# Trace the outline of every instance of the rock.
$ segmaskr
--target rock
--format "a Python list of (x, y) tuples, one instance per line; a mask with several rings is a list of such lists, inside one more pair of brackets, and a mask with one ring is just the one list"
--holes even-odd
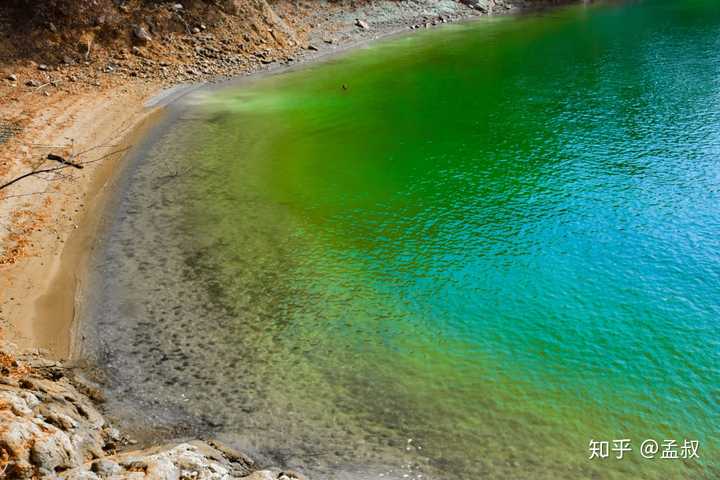
[(175, 3), (172, 8), (176, 11), (180, 11), (184, 9), (183, 5), (180, 3)]
[[(33, 358), (26, 362), (32, 366), (32, 372), (20, 376), (16, 385), (0, 385), (0, 443), (9, 455), (7, 466), (11, 478), (28, 478), (35, 473), (54, 478), (55, 472), (80, 466), (85, 458), (92, 458), (103, 454), (104, 441), (102, 437), (105, 421), (89, 400), (78, 392), (66, 377), (60, 366), (54, 362), (43, 362)], [(37, 86), (38, 82), (34, 81), (31, 85)]]
[(310, 44), (307, 46), (307, 50), (314, 51), (319, 51), (319, 48), (316, 46), (312, 44)]
[(102, 477), (106, 477), (114, 475), (119, 475), (124, 469), (117, 463), (111, 460), (107, 459), (99, 459), (92, 463), (91, 470), (96, 474)]
[(141, 44), (146, 44), (152, 41), (152, 38), (145, 28), (141, 26), (135, 25), (133, 28), (133, 35), (136, 41), (137, 41)]
[(81, 463), (78, 457), (77, 452), (67, 434), (57, 429), (50, 435), (37, 438), (32, 446), (30, 454), (30, 460), (33, 465), (37, 467), (41, 474), (46, 475), (52, 475), (56, 471), (68, 469), (77, 466)]
[(42, 64), (38, 65), (37, 69), (41, 71), (46, 71), (48, 70), (48, 66), (45, 64)]
[(16, 82), (17, 80), (17, 75), (13, 74), (9, 74), (6, 78), (10, 81), (12, 82)]
[(287, 470), (282, 472), (277, 476), (278, 480), (306, 480), (305, 476), (295, 471), (291, 470)]
[(94, 472), (85, 470), (77, 470), (79, 471), (74, 471), (68, 474), (64, 478), (67, 480), (99, 480), (99, 477)]
[(118, 429), (113, 428), (109, 428), (104, 431), (105, 449), (117, 449), (121, 442), (122, 438), (120, 433)]
[(491, 8), (489, 4), (488, 0), (459, 0), (464, 4), (470, 7), (483, 13), (488, 13)]
[(29, 465), (29, 456), (28, 445), (32, 443), (34, 438), (42, 434), (40, 427), (26, 418), (20, 418), (5, 411), (0, 411), (0, 420), (3, 425), (3, 430), (0, 434), (0, 441), (10, 456), (10, 461), (14, 462), (18, 465)]
[(268, 470), (259, 470), (261, 471), (256, 471), (250, 474), (249, 476), (243, 477), (243, 480), (277, 480), (277, 474), (274, 473)]
[(51, 424), (64, 431), (69, 431), (78, 428), (79, 423), (71, 418), (67, 415), (60, 413), (50, 413), (45, 416), (46, 421)]
[(364, 21), (360, 19), (356, 19), (355, 24), (357, 26), (364, 30), (368, 30), (370, 28), (369, 24)]
[(196, 34), (200, 33), (200, 29), (197, 27), (193, 27), (192, 29), (192, 33), (195, 34)]
[(31, 79), (26, 82), (26, 86), (37, 88), (38, 87), (41, 85), (37, 80)]

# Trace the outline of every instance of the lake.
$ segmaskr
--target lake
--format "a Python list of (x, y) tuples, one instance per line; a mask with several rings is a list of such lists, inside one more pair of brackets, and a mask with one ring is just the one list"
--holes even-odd
[[(301, 470), (313, 478), (711, 479), (720, 477), (720, 217), (720, 5), (714, 0), (650, 0), (556, 9), (530, 15), (488, 19), (389, 38), (303, 68), (195, 92), (174, 106), (129, 167), (93, 264), (86, 324), (99, 340), (85, 349), (106, 374), (113, 408), (124, 423), (177, 435), (213, 435), (267, 462)], [(664, 440), (697, 441), (699, 458), (660, 459)], [(609, 459), (591, 459), (591, 441), (609, 441)], [(657, 440), (661, 450), (650, 460), (640, 453), (644, 440)], [(612, 440), (629, 439), (632, 450), (619, 459)]]

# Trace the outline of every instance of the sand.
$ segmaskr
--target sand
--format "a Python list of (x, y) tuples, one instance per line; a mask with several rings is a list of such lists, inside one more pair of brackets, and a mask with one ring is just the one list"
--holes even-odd
[(123, 157), (123, 151), (130, 146), (143, 122), (162, 107), (145, 108), (145, 102), (161, 90), (158, 84), (136, 84), (129, 88), (113, 88), (103, 91), (93, 90), (81, 93), (56, 92), (48, 97), (32, 91), (24, 92), (0, 107), (0, 118), (29, 118), (22, 130), (0, 146), (0, 162), (3, 180), (16, 177), (41, 165), (45, 168), (61, 165), (44, 159), (51, 152), (68, 157), (73, 153), (88, 151), (74, 160), (86, 164), (84, 169), (65, 168), (56, 172), (28, 177), (0, 191), (0, 234), (3, 238), (0, 271), (0, 333), (5, 340), (15, 344), (21, 350), (40, 349), (53, 358), (68, 358), (71, 350), (71, 330), (75, 309), (75, 297), (87, 252), (92, 248), (92, 242), (102, 211), (103, 196), (109, 189)]

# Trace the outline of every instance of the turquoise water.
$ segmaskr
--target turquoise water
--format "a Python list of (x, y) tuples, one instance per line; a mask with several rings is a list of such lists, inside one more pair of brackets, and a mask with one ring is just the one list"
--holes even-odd
[[(168, 426), (167, 411), (266, 460), (303, 470), (318, 478), (595, 478), (719, 478), (720, 467), (716, 428), (720, 419), (720, 4), (711, 0), (655, 1), (566, 8), (535, 15), (479, 21), (386, 40), (313, 66), (195, 95), (135, 169), (98, 267), (105, 278), (97, 296), (104, 313), (98, 327), (108, 339), (102, 361), (118, 393), (152, 414), (148, 422)], [(700, 459), (644, 459), (638, 450), (645, 439), (698, 440)], [(589, 460), (589, 441), (628, 438), (633, 449), (622, 459)]]

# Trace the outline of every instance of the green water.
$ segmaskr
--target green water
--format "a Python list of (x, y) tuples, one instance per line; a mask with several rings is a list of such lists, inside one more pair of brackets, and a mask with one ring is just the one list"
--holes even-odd
[[(488, 20), (393, 38), (304, 69), (195, 95), (137, 168), (101, 264), (107, 277), (99, 295), (105, 314), (100, 326), (107, 337), (105, 364), (125, 398), (154, 398), (164, 409), (175, 409), (223, 438), (267, 460), (301, 469), (319, 478), (558, 478), (720, 478), (720, 455), (716, 429), (720, 419), (720, 9), (716, 0), (654, 1), (555, 10), (536, 15)], [(699, 440), (699, 460), (643, 459), (638, 449), (645, 439)], [(628, 438), (633, 449), (622, 459), (589, 460), (589, 441)]]

